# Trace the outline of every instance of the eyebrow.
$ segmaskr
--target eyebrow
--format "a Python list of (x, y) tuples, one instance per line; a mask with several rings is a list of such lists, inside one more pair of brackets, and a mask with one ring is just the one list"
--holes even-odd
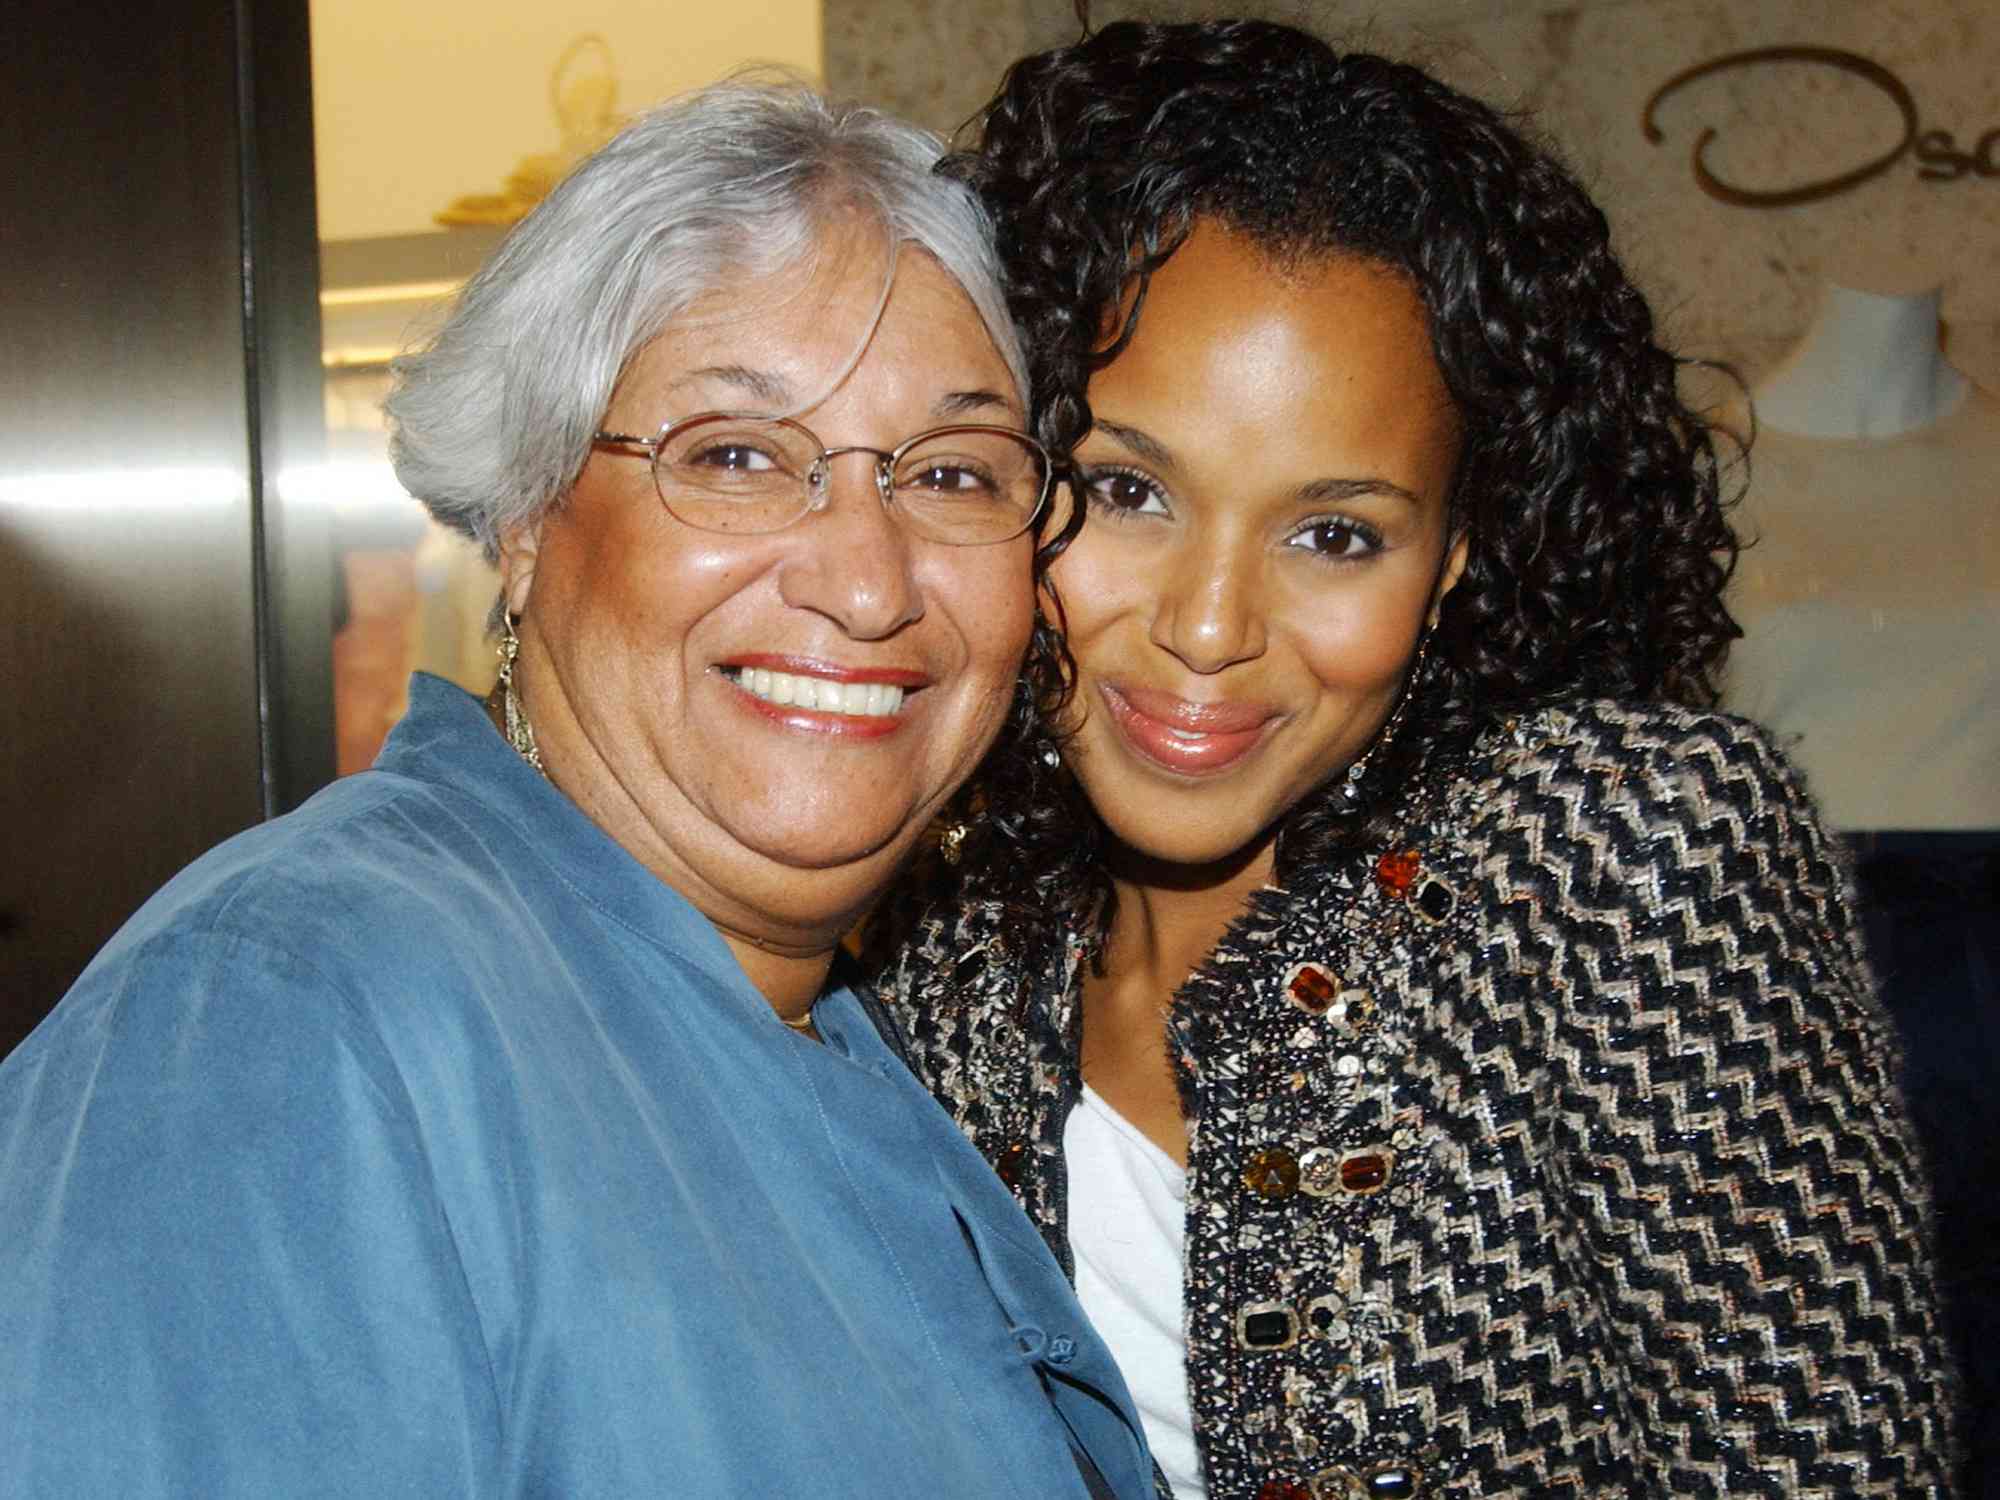
[(933, 410), (938, 416), (983, 415), (997, 407), (1010, 417), (1017, 414), (1015, 403), (998, 392), (987, 390), (950, 391), (933, 404)]
[[(1327, 504), (1374, 495), (1392, 496), (1420, 508), (1424, 503), (1423, 498), (1405, 487), (1381, 477), (1320, 478), (1302, 485), (1296, 493), (1297, 502), (1307, 505)], [(1178, 469), (1178, 461), (1170, 449), (1143, 431), (1100, 418), (1093, 425), (1148, 463), (1167, 471)]]
[(782, 378), (767, 372), (740, 365), (720, 365), (700, 368), (687, 373), (673, 383), (673, 390), (701, 380), (714, 381), (735, 387), (747, 393), (754, 401), (771, 410), (784, 410), (792, 404), (791, 389)]
[[(692, 370), (673, 383), (674, 389), (699, 381), (716, 381), (736, 388), (747, 394), (761, 411), (789, 411), (796, 405), (791, 386), (781, 377), (769, 372), (741, 365), (717, 365)], [(1002, 394), (989, 390), (949, 391), (933, 403), (933, 412), (940, 417), (955, 417), (969, 414), (984, 415), (997, 408), (1011, 417), (1018, 413), (1015, 404)]]
[(1142, 459), (1162, 469), (1177, 469), (1179, 465), (1171, 450), (1144, 432), (1098, 417), (1094, 423), (1094, 429), (1105, 433)]
[(1297, 495), (1302, 503), (1318, 505), (1377, 495), (1384, 495), (1398, 498), (1413, 506), (1421, 507), (1425, 501), (1416, 493), (1383, 477), (1366, 478), (1325, 479), (1313, 481), (1301, 487)]

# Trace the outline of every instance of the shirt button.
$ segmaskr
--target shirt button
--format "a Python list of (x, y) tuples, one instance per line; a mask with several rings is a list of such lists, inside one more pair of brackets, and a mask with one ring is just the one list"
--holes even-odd
[(1068, 1336), (1059, 1335), (1049, 1341), (1047, 1351), (1047, 1362), (1056, 1365), (1065, 1365), (1071, 1362), (1076, 1352), (1075, 1340)]

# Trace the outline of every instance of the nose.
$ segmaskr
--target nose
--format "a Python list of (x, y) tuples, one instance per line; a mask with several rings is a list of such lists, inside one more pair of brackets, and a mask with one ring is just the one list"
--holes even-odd
[(884, 505), (874, 457), (868, 450), (845, 450), (828, 462), (825, 496), (812, 514), (792, 528), (799, 540), (781, 575), (781, 595), (788, 605), (813, 611), (833, 621), (853, 640), (883, 639), (924, 615), (923, 595), (915, 570), (910, 541)]
[(1267, 642), (1260, 566), (1246, 548), (1204, 544), (1199, 537), (1189, 537), (1178, 549), (1160, 582), (1150, 639), (1197, 674), (1210, 675), (1261, 655)]

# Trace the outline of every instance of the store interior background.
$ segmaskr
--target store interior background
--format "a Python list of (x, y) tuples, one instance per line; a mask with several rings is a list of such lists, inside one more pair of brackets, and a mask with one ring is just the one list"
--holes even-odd
[[(192, 297), (212, 333), (229, 311), (228, 255), (183, 269), (135, 247), (118, 275), (85, 257), (35, 284), (48, 309), (41, 325), (15, 323), (0, 426), (0, 561), (17, 585), (5, 606), (20, 732), (0, 739), (0, 784), (25, 848), (0, 883), (0, 971), (10, 1046), (117, 924), (166, 874), (233, 829), (294, 804), (327, 776), (364, 767), (402, 708), (408, 671), (421, 666), (483, 691), (491, 679), (491, 575), (466, 546), (434, 530), (388, 474), (379, 406), (393, 352), (420, 333), (501, 231), (439, 227), (435, 216), (466, 195), (494, 195), (521, 163), (560, 153), (582, 117), (633, 110), (756, 60), (774, 62), (948, 133), (972, 116), (1011, 57), (1075, 35), (1070, 0), (750, 0), (731, 6), (611, 0), (551, 8), (504, 0), (239, 0), (222, 14), (181, 0), (148, 0), (132, 31), (173, 37), (177, 51), (153, 54), (73, 20), (6, 66), (41, 92), (9, 97), (10, 127), (75, 181), (102, 160), (108, 184), (141, 195), (190, 159), (116, 158), (147, 119), (120, 95), (166, 61), (218, 89), (255, 38), (262, 124), (284, 140), (232, 162), (245, 205), (261, 192), (317, 219), (313, 253), (262, 287), (264, 325), (316, 323), (319, 357), (306, 402), (324, 413), (324, 430), (294, 430), (284, 493), (253, 478), (276, 460), (268, 399), (241, 532), (268, 570), (248, 616), (172, 628), (145, 652), (125, 652), (103, 622), (159, 592), (160, 556), (135, 534), (88, 544), (128, 553), (116, 605), (76, 620), (77, 578), (25, 481), (167, 415), (120, 363), (116, 322), (141, 304), (156, 319)], [(1345, 44), (1411, 57), (1485, 98), (1529, 112), (1591, 184), (1673, 344), (1757, 375), (1807, 326), (1824, 282), (1891, 294), (1939, 287), (1948, 357), (1983, 387), (2000, 390), (2000, 20), (1986, 0), (1570, 0), (1383, 0), (1228, 7), (1304, 23)], [(1696, 137), (1715, 129), (1712, 163), (1731, 182), (1767, 188), (1834, 176), (1895, 143), (1904, 122), (1881, 89), (1833, 68), (1779, 65), (1717, 76), (1682, 90), (1660, 108), (1661, 143), (1639, 128), (1646, 98), (1679, 70), (1728, 53), (1783, 44), (1836, 48), (1871, 59), (1904, 82), (1926, 130), (1985, 155), (1951, 181), (1927, 180), (1913, 155), (1842, 195), (1788, 209), (1735, 208), (1702, 192), (1688, 166)], [(52, 181), (15, 184), (12, 213), (45, 213), (60, 234), (101, 239), (114, 211), (64, 229)], [(185, 723), (240, 718), (263, 746), (261, 795), (253, 751), (196, 751)], [(1095, 17), (1214, 15), (1222, 6), (1098, 0)], [(103, 656), (81, 666), (64, 655), (80, 634), (104, 638)], [(137, 417), (122, 425), (87, 408), (109, 390)], [(244, 788), (211, 798), (175, 790), (247, 778)], [(318, 189), (301, 208), (295, 179), (307, 159)], [(75, 122), (97, 129), (85, 156)]]

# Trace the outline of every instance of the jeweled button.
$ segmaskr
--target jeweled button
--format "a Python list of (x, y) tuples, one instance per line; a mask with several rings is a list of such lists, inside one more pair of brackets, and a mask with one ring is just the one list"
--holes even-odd
[(1421, 865), (1421, 856), (1415, 848), (1384, 852), (1377, 860), (1375, 870), (1376, 880), (1386, 893), (1399, 897), (1405, 896), (1415, 881)]
[(1416, 1468), (1403, 1464), (1388, 1464), (1375, 1469), (1366, 1479), (1364, 1493), (1373, 1500), (1408, 1500), (1420, 1494), (1421, 1478)]
[(1268, 1302), (1247, 1305), (1239, 1310), (1236, 1321), (1239, 1344), (1246, 1349), (1257, 1350), (1283, 1349), (1295, 1342), (1298, 1334), (1298, 1320), (1296, 1314), (1287, 1304)]
[(1266, 1147), (1252, 1154), (1241, 1175), (1245, 1188), (1267, 1199), (1277, 1200), (1290, 1197), (1298, 1190), (1300, 1183), (1300, 1162), (1291, 1152), (1281, 1147)]
[(1456, 904), (1457, 896), (1452, 887), (1442, 880), (1433, 876), (1426, 879), (1409, 898), (1410, 905), (1426, 920), (1434, 924), (1443, 922), (1451, 913)]
[(1015, 1142), (1005, 1147), (994, 1161), (997, 1174), (1009, 1189), (1018, 1188), (1025, 1151), (1025, 1143)]
[(1346, 1309), (1344, 1300), (1338, 1293), (1325, 1295), (1308, 1302), (1305, 1311), (1305, 1325), (1312, 1334), (1338, 1342), (1345, 1342), (1351, 1335), (1351, 1328), (1344, 1316)]
[(1338, 1168), (1341, 1189), (1349, 1194), (1366, 1195), (1379, 1190), (1388, 1180), (1392, 1169), (1393, 1157), (1390, 1153), (1371, 1151), (1351, 1154), (1342, 1158)]
[(1312, 1147), (1299, 1157), (1299, 1189), (1312, 1197), (1327, 1197), (1341, 1189), (1339, 1152), (1326, 1147)]
[(1294, 1005), (1314, 1016), (1325, 1014), (1340, 993), (1341, 987), (1336, 978), (1320, 965), (1308, 961), (1294, 966), (1288, 974), (1285, 983), (1286, 994)]

